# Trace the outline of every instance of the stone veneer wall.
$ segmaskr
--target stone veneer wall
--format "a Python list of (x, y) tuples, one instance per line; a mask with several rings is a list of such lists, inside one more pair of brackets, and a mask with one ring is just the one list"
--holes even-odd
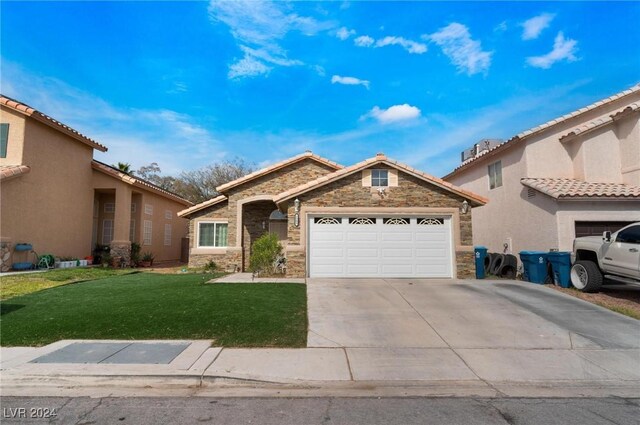
[(268, 215), (276, 208), (275, 204), (262, 201), (256, 201), (255, 208), (253, 203), (244, 204), (244, 209), (248, 210), (260, 209), (259, 214), (251, 218), (245, 215), (243, 229), (243, 237), (244, 253), (236, 248), (237, 226), (237, 203), (244, 199), (260, 195), (275, 195), (312, 180), (335, 171), (335, 169), (311, 159), (305, 159), (231, 189), (226, 193), (228, 200), (190, 215), (189, 234), (191, 248), (195, 247), (195, 227), (196, 219), (215, 218), (226, 218), (228, 222), (228, 248), (225, 254), (189, 254), (189, 267), (201, 267), (211, 259), (223, 269), (230, 271), (236, 265), (248, 267), (251, 243), (262, 234), (262, 215), (266, 213), (266, 219), (268, 224)]
[[(386, 195), (382, 198), (375, 188), (362, 186), (362, 172), (355, 173), (342, 179), (301, 195), (297, 198), (301, 201), (301, 207), (370, 207), (393, 208), (419, 207), (434, 208), (460, 208), (464, 198), (403, 172), (398, 171), (398, 186), (386, 188)], [(296, 265), (291, 268), (291, 260), (287, 271), (287, 277), (306, 277), (306, 245), (303, 251), (287, 251), (287, 257), (294, 256)], [(472, 252), (464, 251), (456, 251), (456, 259), (458, 278), (472, 277), (469, 270), (474, 270), (474, 260)], [(471, 211), (466, 214), (460, 214), (460, 238), (459, 245), (468, 247), (472, 246), (472, 236)], [(288, 201), (287, 206), (289, 219), (288, 228), (289, 245), (301, 245), (301, 227), (295, 227), (293, 222), (294, 210), (293, 201)], [(390, 167), (382, 165), (377, 165), (370, 168), (382, 169)], [(306, 217), (300, 216), (301, 222)], [(300, 256), (303, 260), (299, 261)]]

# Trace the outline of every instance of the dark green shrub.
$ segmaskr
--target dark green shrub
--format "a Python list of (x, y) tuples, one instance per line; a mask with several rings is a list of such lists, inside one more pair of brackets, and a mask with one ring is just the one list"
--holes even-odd
[(209, 260), (205, 265), (204, 267), (204, 271), (210, 273), (212, 273), (216, 271), (218, 267), (217, 265), (213, 260)]
[(250, 260), (250, 269), (253, 273), (263, 271), (269, 272), (273, 269), (273, 264), (277, 257), (281, 254), (283, 249), (279, 242), (278, 236), (273, 233), (267, 233), (256, 240), (252, 246)]

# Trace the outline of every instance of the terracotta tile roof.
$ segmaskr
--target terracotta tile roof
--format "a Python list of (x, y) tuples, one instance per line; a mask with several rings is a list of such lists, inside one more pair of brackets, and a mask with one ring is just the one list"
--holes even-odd
[(343, 166), (327, 159), (314, 154), (310, 150), (303, 153), (254, 172), (240, 178), (216, 187), (216, 191), (221, 193), (232, 188), (257, 178), (278, 170), (292, 164), (305, 159), (312, 159), (318, 162), (333, 168), (337, 170), (343, 168)]
[(195, 212), (199, 211), (208, 207), (222, 202), (228, 199), (225, 195), (221, 195), (206, 201), (202, 202), (191, 207), (183, 210), (177, 213), (178, 216), (181, 217), (187, 216)]
[(560, 137), (559, 140), (563, 142), (570, 140), (577, 136), (584, 134), (614, 122), (616, 120), (631, 113), (639, 110), (639, 103), (632, 103), (630, 105), (620, 109), (611, 114), (607, 117), (601, 117), (589, 122), (583, 123), (574, 129)]
[(193, 205), (193, 203), (177, 195), (143, 179), (123, 172), (116, 168), (96, 160), (92, 160), (92, 168), (131, 185), (145, 189), (170, 199), (187, 206)]
[(103, 152), (107, 152), (108, 148), (92, 139), (84, 135), (70, 127), (39, 111), (21, 102), (0, 94), (0, 105), (6, 106), (25, 115), (37, 120), (93, 148)]
[[(531, 136), (538, 134), (556, 125), (607, 104), (626, 96), (636, 93), (640, 93), (640, 84), (637, 84), (632, 87), (609, 97), (567, 114), (530, 129), (524, 131), (512, 137), (503, 143), (492, 148), (481, 152), (480, 154), (461, 163), (450, 173), (442, 178), (449, 179), (461, 171), (470, 167), (480, 159), (488, 155), (494, 155), (503, 150), (515, 145), (519, 142), (526, 139)], [(637, 110), (637, 103), (630, 104), (632, 105), (621, 109), (612, 114), (611, 119), (622, 113), (626, 113), (627, 109), (634, 106)]]
[(22, 175), (30, 172), (30, 167), (25, 165), (0, 165), (0, 181), (5, 181)]
[(551, 197), (558, 199), (593, 198), (617, 198), (636, 199), (640, 200), (640, 186), (617, 183), (603, 183), (587, 182), (575, 179), (565, 178), (522, 178), (521, 183)]
[(299, 195), (350, 175), (376, 164), (383, 163), (399, 170), (407, 173), (444, 189), (457, 194), (462, 197), (474, 202), (478, 205), (484, 205), (489, 200), (476, 194), (453, 185), (443, 180), (425, 173), (395, 160), (387, 158), (384, 154), (379, 154), (374, 157), (324, 176), (279, 194), (274, 198), (274, 202), (279, 203), (295, 197)]

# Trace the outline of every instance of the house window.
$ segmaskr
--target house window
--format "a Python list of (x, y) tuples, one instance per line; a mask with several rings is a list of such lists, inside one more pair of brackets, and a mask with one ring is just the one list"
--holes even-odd
[(143, 244), (146, 245), (151, 245), (152, 243), (152, 221), (150, 220), (144, 220), (143, 235)]
[(133, 203), (131, 205), (131, 213), (136, 213), (136, 205), (137, 204)]
[(112, 242), (113, 238), (114, 228), (113, 224), (113, 220), (109, 219), (104, 219), (103, 222), (102, 245), (108, 245)]
[(164, 241), (164, 245), (167, 246), (171, 246), (172, 236), (172, 228), (171, 224), (165, 224)]
[(144, 209), (144, 213), (147, 215), (153, 215), (153, 205), (149, 204), (145, 204)]
[(9, 124), (7, 123), (4, 123), (0, 124), (0, 157), (2, 158), (6, 158), (7, 154), (8, 138), (9, 128)]
[(166, 210), (165, 213), (165, 219), (171, 220), (173, 215), (171, 211), (170, 210)]
[(502, 172), (501, 161), (488, 165), (489, 180), (489, 184), (491, 190), (492, 189), (502, 186)]
[(228, 224), (220, 222), (198, 222), (198, 247), (227, 247), (227, 240)]
[(371, 173), (372, 185), (374, 187), (388, 187), (389, 183), (388, 174), (388, 170), (373, 169)]
[(135, 242), (135, 232), (136, 224), (134, 219), (133, 218), (130, 222), (130, 240), (131, 242)]
[(111, 202), (108, 202), (104, 204), (104, 212), (107, 213), (114, 213), (115, 211), (115, 203)]

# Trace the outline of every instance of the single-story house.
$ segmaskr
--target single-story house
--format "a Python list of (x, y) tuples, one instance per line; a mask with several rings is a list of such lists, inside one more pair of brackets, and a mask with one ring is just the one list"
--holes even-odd
[(471, 209), (485, 204), (487, 199), (379, 154), (355, 165), (345, 167), (307, 151), (301, 154), (217, 187), (219, 196), (181, 211), (178, 215), (189, 219), (190, 249), (190, 266), (200, 266), (212, 260), (220, 267), (230, 270), (248, 270), (252, 243), (264, 233), (271, 232), (279, 235), (287, 260), (287, 277), (407, 277), (462, 278), (472, 276), (474, 268), (472, 240)]
[(543, 250), (556, 249), (570, 251), (576, 237), (602, 234), (604, 230), (615, 231), (628, 224), (640, 220), (640, 84), (513, 136), (502, 144), (480, 143), (473, 148), (471, 155), (463, 157), (464, 161), (442, 179), (491, 200), (487, 205), (473, 210), (474, 244), (487, 246), (491, 251), (517, 253), (523, 250)]
[(94, 150), (105, 152), (107, 147), (28, 105), (4, 96), (0, 96), (0, 215), (0, 270), (6, 271), (16, 262), (35, 262), (33, 253), (15, 251), (15, 244), (29, 243), (39, 255), (47, 253), (60, 257), (73, 257), (81, 259), (91, 255), (96, 244), (111, 246), (112, 255), (128, 260), (132, 242), (140, 243), (142, 252), (149, 251), (155, 255), (155, 261), (181, 260), (181, 241), (186, 235), (188, 222), (176, 214), (192, 203), (151, 183), (93, 159)]

